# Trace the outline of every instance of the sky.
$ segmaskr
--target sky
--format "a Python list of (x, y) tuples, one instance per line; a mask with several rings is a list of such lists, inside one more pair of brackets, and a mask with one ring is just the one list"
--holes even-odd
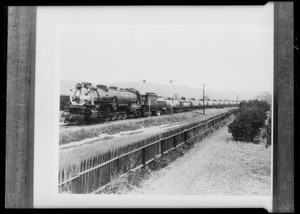
[(63, 9), (56, 10), (55, 19), (61, 20), (60, 33), (57, 41), (60, 55), (60, 74), (61, 80), (78, 80), (101, 84), (116, 82), (136, 82), (144, 79), (148, 82), (163, 84), (170, 84), (168, 80), (175, 80), (174, 84), (202, 87), (198, 85), (206, 82), (208, 89), (217, 90), (242, 92), (257, 91), (271, 91), (273, 87), (273, 3), (262, 6), (188, 6), (180, 7), (172, 6), (104, 7), (67, 7)]

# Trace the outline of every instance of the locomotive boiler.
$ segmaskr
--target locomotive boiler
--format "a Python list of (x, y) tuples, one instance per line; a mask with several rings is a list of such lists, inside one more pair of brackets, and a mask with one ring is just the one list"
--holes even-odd
[(131, 115), (139, 116), (140, 112), (141, 95), (137, 90), (133, 88), (125, 89), (121, 89), (121, 90), (116, 87), (108, 87), (104, 85), (98, 85), (94, 86), (90, 83), (83, 82), (77, 84), (70, 97), (71, 104), (68, 106), (67, 111), (68, 113), (64, 121), (69, 123), (73, 122), (75, 123), (84, 121), (88, 122), (92, 120), (102, 120), (106, 121), (109, 120), (124, 119)]

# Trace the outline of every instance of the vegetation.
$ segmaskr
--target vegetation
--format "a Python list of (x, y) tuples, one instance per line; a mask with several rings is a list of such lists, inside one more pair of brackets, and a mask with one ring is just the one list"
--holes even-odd
[(265, 122), (268, 117), (267, 112), (270, 110), (270, 106), (266, 101), (252, 100), (247, 102), (244, 101), (240, 103), (240, 111), (236, 118), (228, 127), (229, 131), (232, 135), (235, 141), (236, 140), (237, 141), (254, 142), (256, 137), (260, 135), (261, 133), (261, 129), (265, 126)]
[(260, 101), (264, 101), (268, 103), (270, 106), (272, 103), (272, 97), (271, 93), (267, 92), (262, 92), (262, 93), (256, 96), (255, 99), (259, 100)]
[(63, 111), (67, 105), (68, 106), (70, 103), (70, 97), (67, 95), (60, 95), (60, 111)]
[(265, 124), (262, 130), (262, 138), (266, 139), (267, 143), (266, 141), (266, 148), (268, 148), (271, 144), (271, 111), (268, 111), (267, 114), (268, 118), (266, 119)]
[(157, 117), (143, 118), (138, 120), (128, 121), (124, 123), (99, 124), (99, 125), (83, 127), (79, 129), (73, 130), (61, 130), (59, 138), (59, 145), (67, 144), (67, 143), (79, 141), (83, 140), (87, 138), (92, 138), (97, 137), (101, 134), (107, 134), (112, 135), (124, 131), (129, 131), (136, 130), (141, 128), (145, 128), (167, 124), (182, 123), (189, 122), (193, 122), (205, 120), (211, 117), (228, 111), (233, 108), (225, 108), (223, 109), (211, 109), (207, 110), (206, 115), (202, 115), (202, 110), (197, 110), (192, 112), (180, 113), (172, 115), (165, 115)]

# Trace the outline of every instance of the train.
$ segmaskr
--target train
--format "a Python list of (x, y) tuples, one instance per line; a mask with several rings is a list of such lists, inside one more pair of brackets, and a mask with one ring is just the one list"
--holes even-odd
[(70, 99), (70, 104), (65, 109), (66, 116), (64, 122), (66, 124), (74, 124), (111, 121), (120, 120), (128, 118), (133, 118), (153, 116), (157, 116), (167, 114), (171, 114), (206, 108), (218, 108), (238, 106), (239, 102), (233, 100), (229, 101), (219, 100), (208, 100), (198, 99), (200, 100), (192, 99), (188, 100), (183, 97), (179, 100), (175, 100), (170, 98), (166, 99), (153, 92), (141, 92), (133, 88), (121, 88), (114, 86), (99, 85), (94, 85), (88, 82), (80, 82), (71, 90)]

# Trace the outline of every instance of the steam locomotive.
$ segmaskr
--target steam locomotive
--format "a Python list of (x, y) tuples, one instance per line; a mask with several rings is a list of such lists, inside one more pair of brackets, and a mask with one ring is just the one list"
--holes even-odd
[(237, 106), (238, 102), (232, 101), (227, 103), (221, 100), (197, 100), (193, 99), (189, 100), (177, 100), (165, 99), (152, 92), (143, 93), (133, 88), (120, 88), (113, 86), (97, 85), (95, 86), (90, 83), (84, 82), (76, 84), (75, 88), (71, 90), (70, 101), (70, 105), (66, 107), (65, 111), (67, 112), (64, 123), (69, 124), (111, 121), (125, 119), (129, 117), (132, 118), (144, 117), (154, 115), (170, 114), (205, 108), (212, 108), (230, 106)]

